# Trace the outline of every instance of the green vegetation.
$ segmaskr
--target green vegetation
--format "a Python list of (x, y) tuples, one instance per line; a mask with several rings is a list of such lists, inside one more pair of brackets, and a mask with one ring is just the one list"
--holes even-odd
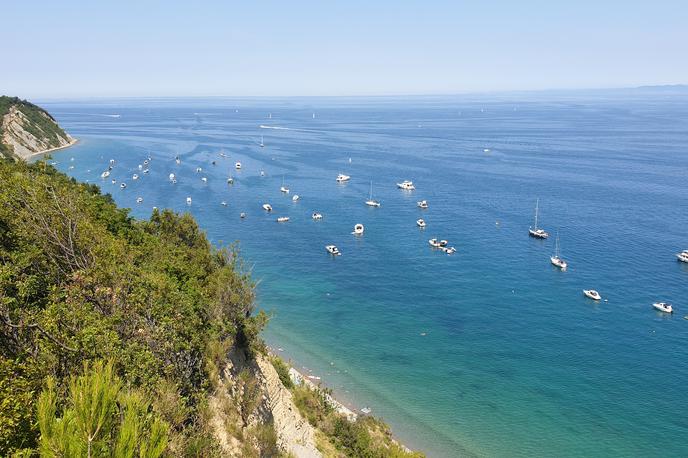
[(29, 102), (16, 97), (0, 96), (0, 157), (4, 157), (8, 158), (14, 156), (10, 146), (2, 143), (3, 133), (3, 119), (13, 106), (17, 108), (27, 119), (28, 123), (25, 123), (23, 127), (27, 132), (36, 138), (41, 140), (51, 148), (60, 146), (62, 142), (67, 140), (68, 136), (59, 126), (54, 119), (48, 112), (37, 106)]
[[(122, 442), (141, 456), (152, 456), (164, 441), (170, 455), (216, 456), (217, 447), (207, 424), (207, 398), (228, 348), (235, 346), (249, 356), (264, 346), (257, 335), (267, 319), (263, 313), (253, 316), (254, 288), (235, 251), (213, 249), (191, 216), (175, 214), (169, 211), (154, 212), (149, 221), (135, 221), (93, 185), (76, 183), (44, 163), (33, 165), (0, 160), (0, 292), (0, 457), (40, 450), (41, 454), (72, 455), (56, 448), (56, 442), (80, 451), (85, 445), (74, 438), (90, 430), (94, 448), (114, 450)], [(83, 418), (84, 401), (83, 392), (100, 395), (98, 427)]]

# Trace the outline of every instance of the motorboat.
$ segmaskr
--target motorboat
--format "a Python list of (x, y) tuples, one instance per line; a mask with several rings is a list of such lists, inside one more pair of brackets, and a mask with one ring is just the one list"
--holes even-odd
[(111, 171), (107, 170), (105, 171), (101, 174), (101, 178), (104, 179), (110, 176), (110, 172)]
[(143, 173), (146, 174), (150, 173), (149, 172), (149, 169), (147, 168), (145, 169), (143, 169)]
[(324, 217), (323, 216), (321, 213), (315, 212), (312, 215), (312, 219), (315, 220), (320, 220)]
[(683, 250), (682, 252), (677, 254), (676, 256), (677, 256), (678, 261), (686, 263), (688, 263), (688, 250)]
[(402, 181), (404, 182), (398, 183), (397, 182), (397, 187), (404, 190), (414, 190), (416, 189), (412, 181), (406, 180)]
[(441, 249), (440, 250), (447, 254), (452, 254), (456, 252), (456, 251), (455, 247), (451, 247), (443, 246), (439, 248)]
[(232, 184), (234, 184), (234, 180), (233, 177), (228, 177), (227, 179), (227, 183), (231, 185)]
[(148, 164), (150, 161), (151, 160), (150, 157), (145, 160), (143, 162), (144, 165), (148, 165)]
[(235, 167), (237, 170), (241, 169), (242, 165), (241, 166), (241, 162), (237, 162), (235, 163)]
[(673, 308), (671, 304), (669, 303), (661, 302), (657, 302), (659, 303), (653, 303), (652, 306), (657, 310), (661, 312), (668, 313), (673, 313)]
[(535, 213), (534, 226), (529, 229), (529, 236), (542, 239), (546, 239), (549, 235), (544, 229), (538, 227), (539, 203), (539, 198), (536, 201)]
[(243, 219), (246, 217), (246, 213), (242, 212), (241, 214), (240, 212), (240, 218)]
[(567, 265), (566, 261), (562, 258), (560, 256), (559, 237), (557, 233), (555, 247), (555, 251), (554, 255), (550, 257), (551, 263), (563, 271), (567, 270)]
[(373, 207), (380, 207), (381, 205), (379, 201), (373, 199), (372, 194), (372, 181), (370, 183), (370, 187), (369, 198), (366, 202), (365, 201), (366, 205)]
[(203, 170), (202, 167), (197, 167), (196, 170), (197, 173), (203, 172), (201, 171)]
[(221, 204), (223, 206), (227, 206), (227, 202), (226, 201), (222, 201)]
[(136, 203), (140, 203), (139, 204), (143, 202), (143, 198), (142, 197), (138, 197), (136, 200)]
[(178, 166), (181, 162), (180, 157), (178, 156), (176, 156), (175, 161)]
[(357, 235), (362, 235), (364, 232), (364, 225), (359, 223), (355, 225), (352, 234)]
[(342, 254), (341, 253), (335, 245), (327, 245), (325, 248), (330, 254), (334, 256), (338, 256)]
[(336, 179), (336, 182), (341, 183), (349, 181), (351, 178), (350, 176), (343, 174), (339, 173)]
[(422, 209), (426, 209), (428, 208), (428, 204), (426, 200), (422, 200), (417, 202), (417, 206)]
[(288, 187), (285, 186), (284, 181), (284, 175), (282, 178), (282, 184), (280, 188), (280, 191), (283, 193), (287, 194), (290, 192)]
[(205, 183), (207, 183), (207, 177), (202, 177), (201, 180)]
[(115, 164), (115, 160), (114, 159), (110, 159), (109, 164), (112, 168)]
[(192, 198), (191, 197), (187, 197), (186, 199), (186, 203), (187, 205), (191, 205), (192, 201)]
[(259, 145), (262, 149), (265, 145), (264, 144), (264, 139), (262, 135), (261, 136), (261, 140)]
[(121, 189), (123, 189), (127, 187), (126, 183), (121, 183), (120, 186)]
[(174, 178), (172, 181), (172, 184), (176, 184), (177, 182), (176, 178), (175, 180)]
[(439, 239), (433, 238), (428, 241), (428, 243), (434, 248), (439, 248), (442, 246), (440, 241), (437, 240)]
[(170, 173), (168, 179), (169, 177), (170, 182), (171, 181), (175, 180), (175, 175), (174, 173)]
[(424, 219), (421, 218), (416, 221), (417, 226), (421, 228), (425, 228), (426, 226), (426, 221), (425, 223)]
[(284, 222), (288, 222), (290, 219), (289, 217), (283, 216), (282, 217), (278, 217), (276, 221), (280, 223)]
[(588, 290), (583, 290), (584, 295), (589, 298), (597, 301), (601, 300), (601, 295), (595, 290), (592, 289)]
[(260, 172), (260, 176), (263, 177), (265, 176), (265, 174), (264, 170), (261, 170)]
[(273, 210), (270, 204), (268, 203), (264, 203), (262, 206), (262, 207), (265, 211), (270, 212)]
[(292, 197), (292, 201), (295, 202), (299, 200), (300, 198), (300, 196), (299, 195), (295, 195)]
[(367, 407), (365, 407), (361, 409), (361, 412), (366, 415), (370, 414), (372, 412), (371, 408)]
[(116, 179), (112, 179), (111, 182), (112, 184), (116, 184), (117, 180)]
[(132, 180), (138, 180), (139, 176), (138, 174), (133, 174), (132, 176)]
[(138, 165), (138, 170), (142, 170), (143, 169), (143, 165), (141, 164)]

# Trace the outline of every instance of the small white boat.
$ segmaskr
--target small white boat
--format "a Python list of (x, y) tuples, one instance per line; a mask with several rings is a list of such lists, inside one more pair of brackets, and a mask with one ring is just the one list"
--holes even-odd
[(417, 226), (421, 228), (425, 228), (426, 226), (426, 222), (421, 218), (416, 221)]
[(428, 241), (428, 242), (431, 246), (435, 248), (439, 248), (442, 246), (439, 240), (435, 238), (433, 238)]
[(681, 262), (688, 263), (688, 250), (684, 250), (680, 253), (676, 254), (677, 260)]
[(244, 219), (246, 217), (246, 213), (242, 212), (241, 214), (240, 212), (240, 218)]
[(361, 412), (366, 415), (370, 414), (372, 411), (369, 407), (365, 407), (361, 409)]
[(168, 179), (169, 177), (170, 182), (171, 181), (175, 180), (175, 175), (174, 173), (170, 173)]
[(109, 166), (113, 166), (115, 165), (115, 161), (114, 159), (110, 159), (109, 164), (111, 165)]
[(227, 179), (227, 183), (231, 185), (232, 184), (234, 184), (234, 180), (233, 177), (228, 177)]
[(263, 177), (265, 176), (265, 174), (264, 170), (261, 170), (260, 172), (260, 176)]
[(342, 254), (341, 253), (335, 245), (327, 245), (325, 248), (330, 254), (334, 256), (338, 256)]
[(563, 259), (560, 256), (559, 237), (557, 233), (555, 248), (555, 254), (550, 257), (551, 263), (563, 271), (567, 270), (567, 262)]
[(138, 174), (133, 174), (132, 179), (133, 180), (138, 180), (139, 176)]
[(142, 170), (143, 169), (143, 165), (141, 164), (139, 164), (138, 167), (139, 170)]
[(354, 229), (352, 233), (354, 235), (362, 235), (364, 232), (364, 225), (359, 223), (354, 226)]
[(112, 184), (116, 184), (117, 180), (116, 179), (112, 179), (111, 182)]
[(584, 295), (589, 298), (597, 301), (601, 300), (601, 295), (595, 290), (591, 290), (593, 289), (589, 290), (583, 290)]
[(142, 197), (138, 197), (136, 200), (136, 202), (140, 204), (141, 203), (143, 202), (143, 198)]
[(341, 183), (349, 181), (351, 178), (350, 176), (343, 174), (339, 173), (336, 179), (336, 182)]
[(657, 302), (659, 303), (653, 303), (652, 306), (657, 310), (661, 312), (668, 313), (673, 313), (673, 308), (671, 304), (669, 303), (661, 302)]
[(187, 197), (186, 199), (186, 203), (187, 205), (191, 205), (192, 203), (192, 199), (191, 197)]
[(207, 183), (207, 177), (202, 177), (201, 180), (205, 183)]
[(177, 182), (176, 178), (175, 180), (174, 178), (172, 181), (172, 184), (176, 184)]
[(176, 156), (175, 161), (178, 166), (181, 163), (180, 158), (179, 156)]
[(271, 206), (269, 203), (264, 203), (262, 206), (262, 207), (265, 211), (270, 212), (272, 211), (272, 207)]
[(262, 149), (265, 145), (264, 144), (264, 139), (262, 134), (261, 136), (261, 140), (259, 145)]
[(121, 189), (123, 189), (127, 187), (126, 183), (121, 183), (120, 186)]
[(312, 219), (315, 220), (320, 220), (324, 217), (323, 216), (321, 213), (315, 212), (312, 215)]
[(276, 221), (280, 223), (284, 222), (288, 222), (290, 219), (289, 217), (283, 216), (282, 217), (278, 217)]
[(105, 171), (101, 174), (101, 178), (104, 179), (110, 176), (110, 171), (108, 170), (106, 171)]
[(414, 190), (416, 189), (412, 181), (406, 180), (402, 181), (404, 182), (398, 183), (397, 182), (397, 187), (404, 190)]
[(448, 254), (452, 254), (456, 252), (456, 251), (455, 247), (451, 247), (443, 246), (439, 248), (445, 253)]
[(72, 165), (70, 165), (68, 169), (70, 170), (74, 169), (74, 166)]
[(373, 207), (377, 207), (376, 208), (381, 206), (381, 203), (378, 201), (373, 199), (372, 194), (372, 181), (370, 183), (370, 187), (369, 198), (366, 202), (365, 201), (366, 205)]
[(426, 209), (428, 208), (428, 204), (426, 200), (422, 200), (417, 202), (417, 206), (422, 209)]
[(223, 206), (227, 206), (227, 202), (226, 201), (222, 201), (221, 204)]
[(149, 158), (143, 161), (144, 166), (145, 165), (146, 165), (150, 162), (150, 158)]
[(295, 202), (299, 200), (300, 198), (300, 196), (299, 195), (295, 195), (292, 197), (292, 201)]
[(546, 239), (549, 234), (543, 229), (537, 227), (538, 223), (539, 198), (536, 201), (535, 213), (534, 226), (529, 229), (529, 235), (535, 238)]
[(235, 167), (237, 170), (241, 169), (242, 165), (241, 166), (241, 162), (237, 162), (235, 163)]
[(283, 193), (288, 194), (290, 192), (288, 187), (285, 186), (284, 181), (284, 177), (283, 175), (282, 182), (282, 186), (280, 187), (280, 191)]
[(197, 167), (196, 170), (197, 173), (203, 172), (201, 171), (203, 170), (202, 167)]
[(147, 168), (143, 170), (144, 175), (145, 174), (148, 174), (149, 173), (149, 169)]

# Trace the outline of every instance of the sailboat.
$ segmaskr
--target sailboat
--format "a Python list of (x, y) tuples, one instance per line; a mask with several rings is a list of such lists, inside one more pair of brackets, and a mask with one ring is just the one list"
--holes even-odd
[(381, 206), (380, 202), (373, 199), (372, 194), (372, 180), (370, 183), (370, 189), (369, 198), (366, 202), (365, 201), (366, 205), (373, 207), (379, 207)]
[(282, 186), (280, 187), (280, 191), (283, 193), (287, 194), (289, 193), (289, 189), (284, 185), (284, 176), (283, 174), (282, 182)]
[(263, 135), (261, 135), (261, 139), (259, 147), (260, 146), (262, 149), (265, 145), (264, 144), (264, 140)]
[(539, 197), (536, 201), (535, 214), (534, 226), (529, 229), (529, 235), (536, 238), (545, 239), (547, 238), (549, 234), (541, 228), (538, 228), (538, 224), (539, 202)]
[(550, 257), (551, 263), (555, 266), (559, 268), (563, 271), (565, 271), (567, 267), (566, 261), (561, 258), (560, 255), (559, 236), (557, 232), (555, 247), (555, 254)]

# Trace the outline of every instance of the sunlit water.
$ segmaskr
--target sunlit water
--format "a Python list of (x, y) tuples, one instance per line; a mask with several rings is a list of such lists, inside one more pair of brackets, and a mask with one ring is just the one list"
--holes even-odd
[[(81, 143), (54, 155), (58, 168), (82, 181), (97, 183), (137, 217), (147, 218), (153, 206), (191, 212), (216, 245), (237, 241), (258, 285), (260, 306), (274, 314), (265, 338), (306, 372), (322, 377), (341, 399), (357, 408), (367, 406), (386, 419), (404, 442), (433, 456), (684, 456), (688, 454), (688, 319), (688, 265), (677, 263), (674, 254), (688, 247), (688, 106), (686, 97), (637, 97), (596, 93), (591, 95), (377, 99), (164, 99), (42, 103)], [(527, 237), (537, 196), (540, 200), (540, 222), (553, 236), (544, 242)], [(557, 230), (569, 271), (559, 272), (549, 263)], [(426, 241), (433, 237), (447, 238), (459, 251), (451, 257), (433, 250)], [(672, 317), (651, 310), (652, 301), (673, 301), (676, 311)], [(597, 288), (607, 301), (595, 303), (581, 295), (584, 288)], [(405, 178), (415, 181), (418, 190), (405, 193), (394, 185)], [(370, 181), (381, 208), (366, 207)], [(334, 260), (323, 247), (334, 242), (344, 254)], [(112, 157), (117, 162), (108, 181), (99, 178)], [(363, 237), (350, 235), (356, 222), (366, 225)], [(339, 171), (353, 177), (347, 185), (334, 182)], [(150, 153), (149, 175), (136, 168)], [(279, 191), (283, 179), (292, 192), (287, 197)], [(420, 216), (428, 222), (425, 231), (415, 227)], [(260, 209), (265, 201), (275, 208), (271, 215)], [(429, 200), (427, 211), (416, 207), (419, 199)], [(313, 210), (325, 215), (322, 221), (311, 220)], [(276, 223), (277, 216), (290, 216), (289, 223)], [(170, 183), (168, 174), (176, 173), (178, 184)]]

